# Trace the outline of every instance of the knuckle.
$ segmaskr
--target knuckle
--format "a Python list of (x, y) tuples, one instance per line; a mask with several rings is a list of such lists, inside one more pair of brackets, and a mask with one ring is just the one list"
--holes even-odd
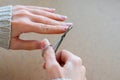
[(31, 13), (29, 11), (22, 9), (24, 10), (20, 10), (16, 12), (13, 14), (14, 16), (23, 17), (23, 16), (27, 16)]
[(15, 8), (19, 10), (21, 10), (25, 8), (24, 6), (20, 5), (15, 5)]
[(78, 57), (74, 59), (73, 62), (75, 65), (81, 65), (82, 63), (82, 59), (79, 57)]
[(53, 21), (50, 19), (43, 16), (39, 16), (40, 19), (43, 20), (44, 23), (47, 24), (52, 24)]
[(13, 19), (11, 22), (13, 27), (13, 25), (28, 25), (28, 22), (30, 25), (30, 20), (27, 19), (27, 18), (24, 18), (20, 19)]
[(25, 10), (20, 10), (20, 13), (23, 15), (28, 15), (29, 13), (29, 11)]
[(49, 31), (49, 27), (47, 25), (43, 24), (41, 25), (42, 29), (41, 27), (42, 31), (41, 29), (42, 33), (45, 33)]

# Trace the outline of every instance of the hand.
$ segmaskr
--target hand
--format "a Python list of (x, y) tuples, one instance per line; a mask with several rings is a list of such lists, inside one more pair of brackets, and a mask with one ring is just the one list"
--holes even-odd
[[(63, 50), (59, 52), (55, 55), (53, 48), (50, 46), (49, 47), (45, 49), (44, 54), (44, 61), (43, 68), (45, 69), (46, 73), (47, 76), (50, 80), (58, 78), (65, 78), (73, 80), (86, 80), (85, 74), (86, 70), (84, 66), (82, 64), (82, 59), (81, 61), (80, 57), (77, 56), (68, 51), (64, 50)], [(46, 40), (45, 39), (45, 44), (47, 45), (51, 44)]]
[(12, 27), (10, 49), (27, 49), (25, 50), (41, 49), (43, 47), (42, 42), (34, 40), (23, 40), (19, 39), (20, 34), (24, 33), (33, 32), (43, 34), (59, 34), (65, 32), (69, 25), (71, 25), (71, 23), (66, 23), (64, 22), (67, 18), (68, 17), (61, 15), (53, 13), (55, 12), (55, 9), (41, 7), (33, 6), (28, 6), (16, 5), (18, 6), (13, 6), (13, 11), (12, 22), (11, 20), (12, 24)]

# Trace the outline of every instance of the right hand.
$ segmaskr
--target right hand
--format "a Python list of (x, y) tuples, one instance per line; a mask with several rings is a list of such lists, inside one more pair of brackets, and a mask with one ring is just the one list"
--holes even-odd
[[(59, 52), (55, 55), (55, 53), (52, 47), (50, 46), (46, 49), (45, 50), (43, 57), (44, 55), (44, 63), (43, 68), (45, 69), (46, 73), (46, 74), (50, 80), (58, 78), (67, 78), (73, 80), (86, 80), (86, 79), (85, 75), (86, 71), (85, 67), (82, 65), (82, 61), (81, 58), (66, 50), (63, 50)], [(49, 45), (50, 44), (46, 39), (46, 45)]]

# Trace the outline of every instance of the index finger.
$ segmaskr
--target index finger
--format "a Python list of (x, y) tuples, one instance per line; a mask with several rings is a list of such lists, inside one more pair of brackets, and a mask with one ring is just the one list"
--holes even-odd
[(44, 52), (43, 56), (46, 64), (45, 66), (47, 68), (45, 69), (50, 68), (55, 65), (58, 65), (55, 54), (54, 49), (53, 50), (52, 46), (48, 45), (51, 44), (47, 41), (49, 40), (46, 40), (47, 44), (47, 46), (44, 50), (43, 52)]
[(70, 65), (70, 64), (74, 66), (78, 65), (82, 65), (82, 61), (80, 57), (77, 56), (66, 50), (61, 50), (63, 51), (58, 52), (56, 55), (58, 62), (62, 62), (61, 61), (65, 64), (64, 65), (63, 67), (69, 67)]
[(68, 26), (54, 25), (49, 25), (40, 23), (36, 23), (32, 22), (30, 24), (26, 24), (28, 25), (28, 29), (27, 32), (34, 32), (44, 34), (58, 34), (63, 33), (67, 30)]

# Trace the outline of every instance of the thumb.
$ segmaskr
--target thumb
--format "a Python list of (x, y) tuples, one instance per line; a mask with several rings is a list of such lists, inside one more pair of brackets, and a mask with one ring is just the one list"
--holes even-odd
[(46, 69), (51, 68), (56, 65), (57, 67), (58, 65), (55, 54), (53, 47), (49, 45), (51, 44), (49, 42), (46, 38), (45, 40), (46, 46), (43, 51), (43, 57), (46, 65), (45, 66)]
[(10, 48), (10, 49), (17, 50), (28, 50), (41, 49), (45, 46), (44, 41), (30, 40), (21, 40), (17, 38), (13, 38), (15, 39), (11, 39)]

